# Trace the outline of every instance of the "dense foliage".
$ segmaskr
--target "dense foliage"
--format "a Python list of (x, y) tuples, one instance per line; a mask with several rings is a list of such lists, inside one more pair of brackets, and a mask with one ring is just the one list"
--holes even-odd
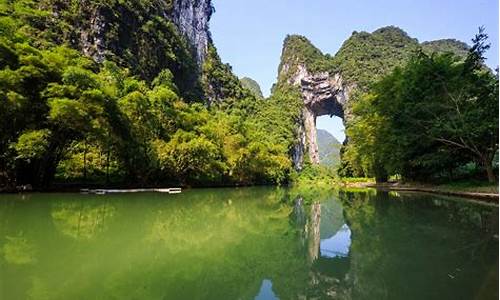
[(474, 40), (474, 44), (465, 59), (452, 53), (436, 53), (429, 55), (423, 52), (416, 53), (405, 67), (399, 67), (375, 84), (368, 93), (358, 94), (353, 106), (354, 118), (347, 128), (349, 140), (345, 156), (356, 173), (373, 175), (380, 180), (387, 179), (388, 175), (398, 174), (408, 180), (434, 180), (441, 177), (451, 177), (469, 164), (475, 164), (483, 168), (490, 181), (494, 181), (493, 160), (498, 150), (498, 75), (494, 75), (483, 63), (484, 59), (483, 54), (490, 47), (486, 43), (486, 34), (481, 30)]
[(429, 41), (421, 43), (422, 50), (428, 54), (433, 54), (431, 53), (438, 52), (442, 53), (449, 52), (453, 53), (456, 55), (464, 57), (468, 55), (469, 47), (466, 43), (453, 39), (441, 39), (439, 40)]
[(111, 61), (122, 67), (130, 69), (131, 75), (136, 75), (145, 80), (150, 81), (162, 70), (167, 68), (171, 70), (174, 76), (173, 80), (179, 89), (180, 95), (189, 100), (200, 100), (202, 89), (198, 79), (200, 75), (196, 61), (189, 43), (179, 32), (170, 17), (166, 18), (164, 14), (171, 15), (172, 1), (130, 0), (84, 0), (86, 1), (74, 0), (69, 1), (47, 0), (36, 1), (32, 0), (0, 0), (1, 31), (0, 35), (7, 37), (21, 33), (32, 38), (32, 46), (45, 48), (49, 46), (65, 44), (86, 54), (98, 62)]
[(228, 64), (223, 64), (214, 45), (210, 45), (208, 49), (208, 53), (203, 66), (203, 86), (210, 103), (213, 104), (221, 104), (221, 102), (234, 102), (234, 100), (244, 98), (253, 97), (251, 92), (247, 89), (243, 87), (239, 79), (232, 72), (232, 67)]
[[(270, 99), (263, 99), (259, 86), (249, 79), (239, 79), (232, 72), (231, 66), (222, 62), (214, 45), (209, 44), (203, 65), (198, 66), (190, 45), (171, 21), (172, 1), (110, 1), (0, 0), (0, 185), (13, 187), (22, 183), (44, 188), (54, 181), (103, 184), (156, 185), (162, 184), (209, 185), (281, 183), (297, 177), (293, 170), (291, 155), (297, 140), (303, 102), (300, 91), (287, 80), (302, 63), (311, 72), (340, 72), (347, 81), (363, 88), (354, 96), (353, 121), (348, 123), (349, 148), (344, 151), (351, 171), (384, 179), (388, 175), (399, 174), (407, 178), (423, 178), (460, 168), (472, 161), (483, 166), (492, 179), (492, 161), (497, 148), (498, 130), (498, 80), (482, 66), (482, 54), (486, 48), (481, 34), (464, 62), (452, 54), (434, 55), (432, 51), (450, 50), (460, 56), (467, 46), (449, 39), (420, 45), (398, 28), (386, 27), (371, 33), (354, 33), (335, 56), (324, 55), (304, 37), (293, 35), (286, 38), (279, 70), (279, 79)], [(326, 172), (306, 166), (310, 176)], [(407, 66), (399, 68), (409, 57), (413, 57)]]
[(389, 26), (378, 29), (372, 33), (362, 32), (354, 32), (350, 38), (345, 41), (339, 50), (332, 59), (330, 72), (340, 72), (345, 80), (356, 85), (363, 90), (369, 87), (370, 84), (390, 72), (393, 68), (402, 64), (419, 48), (419, 44), (417, 40), (410, 37), (402, 30), (393, 26)]
[[(40, 31), (37, 26), (44, 26), (48, 12), (37, 8), (34, 2), (24, 1), (1, 1), (2, 12), (9, 11), (8, 15), (1, 15), (0, 23), (0, 182), (3, 187), (29, 183), (36, 187), (45, 187), (54, 181), (89, 183), (126, 183), (131, 185), (180, 184), (206, 185), (280, 183), (288, 180), (292, 169), (289, 153), (294, 136), (294, 122), (300, 110), (300, 104), (288, 98), (297, 91), (290, 89), (268, 100), (256, 99), (249, 90), (243, 87), (228, 65), (223, 64), (212, 45), (202, 68), (203, 75), (200, 81), (212, 101), (209, 107), (200, 103), (202, 99), (184, 98), (195, 89), (183, 90), (178, 83), (182, 70), (174, 66), (164, 66), (151, 81), (139, 72), (125, 68), (120, 63), (106, 60), (102, 62), (90, 59), (72, 46), (44, 36), (48, 31)], [(151, 34), (159, 36), (167, 32), (153, 27)], [(183, 63), (190, 62), (175, 55), (163, 53)], [(182, 47), (183, 41), (171, 40), (174, 46)], [(154, 62), (138, 64), (154, 65)]]

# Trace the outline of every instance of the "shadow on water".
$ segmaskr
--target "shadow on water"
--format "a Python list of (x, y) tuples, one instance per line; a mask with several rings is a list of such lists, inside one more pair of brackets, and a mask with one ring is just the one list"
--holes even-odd
[(498, 220), (498, 208), (432, 195), (367, 191), (328, 191), (301, 193), (285, 189), (265, 188), (191, 190), (179, 195), (147, 194), (115, 195), (43, 194), (0, 196), (0, 299), (312, 299), (498, 299)]

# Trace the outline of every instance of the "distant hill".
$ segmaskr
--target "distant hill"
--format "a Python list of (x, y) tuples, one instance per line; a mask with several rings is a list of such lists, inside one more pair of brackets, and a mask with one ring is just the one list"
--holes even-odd
[(254, 80), (248, 77), (244, 77), (240, 79), (240, 81), (243, 87), (244, 87), (251, 91), (254, 96), (258, 98), (264, 98), (260, 87), (258, 83)]
[(332, 135), (328, 131), (321, 129), (317, 129), (317, 138), (320, 161), (320, 164), (329, 166), (333, 166), (337, 165), (340, 161), (340, 151), (341, 143)]
[(423, 50), (429, 53), (436, 52), (450, 52), (456, 55), (465, 57), (468, 53), (470, 47), (465, 43), (461, 41), (454, 39), (439, 39), (441, 40), (429, 41), (421, 43)]

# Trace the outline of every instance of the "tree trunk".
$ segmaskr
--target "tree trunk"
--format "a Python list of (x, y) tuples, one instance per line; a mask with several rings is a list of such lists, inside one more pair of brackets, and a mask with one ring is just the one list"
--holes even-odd
[(84, 170), (83, 171), (84, 181), (86, 181), (87, 177), (87, 141), (85, 138), (84, 143), (84, 158), (83, 156), (84, 162), (84, 167), (83, 165)]
[(483, 165), (486, 170), (487, 176), (489, 182), (492, 183), (496, 182), (496, 177), (493, 170), (492, 163), (492, 159), (490, 159), (486, 157), (482, 157), (481, 159)]
[(496, 177), (494, 173), (493, 168), (491, 164), (492, 163), (489, 163), (485, 165), (486, 170), (488, 179), (489, 182), (492, 183), (496, 182)]

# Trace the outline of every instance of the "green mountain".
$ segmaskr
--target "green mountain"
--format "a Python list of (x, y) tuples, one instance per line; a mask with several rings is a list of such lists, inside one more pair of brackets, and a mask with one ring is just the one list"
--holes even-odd
[(340, 162), (340, 149), (342, 145), (336, 138), (327, 131), (322, 129), (317, 129), (317, 138), (318, 148), (319, 152), (320, 164), (327, 166), (337, 166)]
[(331, 64), (331, 58), (329, 55), (325, 55), (309, 41), (306, 37), (298, 35), (287, 35), (283, 43), (283, 47), (281, 57), (280, 64), (278, 68), (278, 85), (285, 84), (287, 80), (297, 72), (297, 68), (301, 65), (305, 66), (310, 72), (316, 72), (329, 71)]
[(450, 52), (463, 56), (469, 47), (465, 44), (451, 39), (428, 42), (420, 44), (418, 40), (409, 36), (406, 32), (396, 26), (386, 26), (371, 32), (354, 32), (342, 45), (335, 55), (324, 54), (305, 37), (298, 35), (288, 35), (284, 41), (280, 64), (278, 70), (278, 81), (273, 87), (273, 96), (287, 91), (295, 90), (297, 98), (293, 101), (302, 102), (302, 112), (300, 118), (295, 119), (296, 132), (295, 141), (295, 146), (292, 152), (293, 160), (296, 168), (300, 169), (303, 161), (308, 160), (314, 164), (320, 162), (318, 146), (313, 135), (316, 130), (314, 120), (317, 116), (326, 115), (334, 115), (344, 119), (347, 124), (351, 121), (351, 107), (348, 103), (349, 99), (355, 98), (358, 92), (368, 91), (373, 83), (387, 75), (397, 66), (403, 66), (408, 62), (410, 57), (421, 51), (428, 52), (436, 51), (441, 52)]
[(211, 0), (171, 0), (167, 1), (103, 0), (64, 1), (54, 0), (0, 1), (0, 189), (15, 189), (17, 185), (29, 184), (36, 188), (45, 188), (54, 182), (107, 185), (226, 185), (286, 182), (293, 167), (289, 155), (293, 127), (291, 119), (298, 114), (295, 102), (257, 99), (233, 73), (230, 65), (222, 62), (213, 43), (209, 29), (209, 20), (214, 10)]
[(469, 48), (467, 44), (454, 39), (444, 39), (420, 43), (417, 39), (411, 37), (403, 30), (394, 26), (388, 26), (377, 29), (371, 33), (354, 31), (350, 37), (345, 41), (335, 55), (324, 54), (305, 37), (298, 35), (290, 35), (285, 38), (278, 74), (283, 76), (279, 77), (278, 84), (294, 73), (298, 65), (304, 65), (309, 72), (316, 73), (321, 72), (338, 73), (342, 74), (343, 79), (360, 87), (365, 87), (370, 83), (389, 73), (394, 67), (404, 64), (410, 56), (420, 49), (427, 52), (451, 52), (458, 55), (465, 56)]
[(254, 96), (258, 98), (264, 98), (259, 84), (254, 80), (248, 77), (244, 77), (240, 79), (240, 80), (243, 87), (246, 88), (251, 91)]
[(394, 67), (402, 64), (419, 48), (419, 44), (417, 40), (408, 36), (406, 32), (399, 28), (393, 26), (389, 26), (378, 29), (371, 33), (354, 31), (350, 38), (345, 41), (339, 50), (331, 60), (330, 72), (340, 72), (345, 80), (352, 83), (356, 83), (360, 87), (365, 87), (370, 83), (391, 71)]
[[(26, 0), (0, 1), (0, 187), (27, 184), (42, 188), (50, 185), (53, 181), (91, 184), (142, 185), (205, 185), (279, 183), (287, 181), (297, 163), (303, 161), (306, 148), (297, 141), (304, 141), (304, 92), (322, 93), (323, 100), (331, 98), (332, 91), (347, 94), (339, 79), (329, 80), (328, 75), (308, 78), (311, 89), (302, 89), (290, 81), (303, 65), (312, 73), (343, 74), (347, 81), (361, 85), (400, 63), (418, 43), (396, 27), (387, 27), (371, 33), (356, 33), (346, 41), (336, 56), (325, 55), (302, 36), (288, 36), (285, 41), (278, 83), (271, 97), (264, 100), (258, 84), (251, 80), (235, 76), (230, 65), (223, 63), (211, 38), (209, 22), (214, 9), (211, 0), (109, 0), (68, 0)], [(324, 82), (337, 84), (338, 89), (322, 89)], [(316, 110), (326, 114), (318, 101)], [(330, 154), (326, 153), (322, 159), (331, 162)], [(333, 142), (329, 140), (325, 144), (328, 150)]]
[(441, 40), (430, 41), (421, 43), (423, 50), (428, 53), (437, 52), (450, 52), (460, 56), (466, 56), (470, 48), (467, 44), (461, 41), (454, 39), (439, 39)]

